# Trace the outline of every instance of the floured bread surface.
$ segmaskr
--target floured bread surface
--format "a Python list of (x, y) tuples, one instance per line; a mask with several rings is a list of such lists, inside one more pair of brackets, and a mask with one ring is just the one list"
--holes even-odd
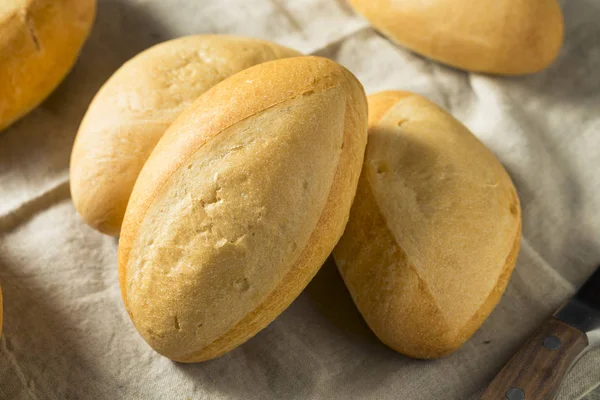
[(244, 69), (264, 62), (287, 57), (300, 56), (298, 52), (270, 42), (256, 39), (223, 35), (195, 35), (164, 42), (141, 53), (122, 66), (103, 86), (92, 102), (80, 126), (71, 157), (71, 191), (75, 206), (82, 217), (88, 224), (106, 234), (118, 235), (129, 198), (138, 174), (158, 141), (172, 122), (203, 93), (222, 80)]
[(419, 358), (439, 357), (455, 350), (474, 333), (495, 306), (504, 290), (515, 263), (520, 241), (521, 215), (518, 197), (509, 176), (493, 154), (453, 117), (423, 97), (405, 92), (384, 92), (369, 97), (369, 139), (362, 173), (347, 229), (334, 252), (335, 260), (354, 300), (368, 324), (382, 341), (402, 353)]
[(119, 248), (120, 279), (124, 301), (134, 324), (146, 341), (158, 352), (176, 361), (193, 362), (216, 357), (244, 342), (269, 323), (292, 302), (318, 270), (343, 232), (357, 184), (366, 143), (366, 100), (361, 86), (349, 72), (334, 62), (316, 57), (300, 57), (265, 63), (241, 72), (219, 84), (202, 96), (168, 129), (140, 174), (125, 215)]
[(89, 32), (95, 18), (96, 0), (0, 0), (0, 130), (5, 128), (40, 104), (59, 84), (72, 67)]
[(392, 40), (424, 56), (455, 67), (475, 72), (515, 75), (538, 72), (551, 64), (558, 55), (563, 41), (564, 29), (563, 16), (557, 0), (422, 0), (349, 0), (351, 4), (379, 30)]

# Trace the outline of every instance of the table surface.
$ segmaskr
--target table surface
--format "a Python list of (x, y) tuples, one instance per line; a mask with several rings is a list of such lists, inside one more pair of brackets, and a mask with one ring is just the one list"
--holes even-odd
[(585, 399), (586, 400), (600, 400), (600, 387), (598, 388), (587, 396)]

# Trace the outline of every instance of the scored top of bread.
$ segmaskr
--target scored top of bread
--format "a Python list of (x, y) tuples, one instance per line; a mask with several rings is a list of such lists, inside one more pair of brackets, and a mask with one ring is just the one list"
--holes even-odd
[(298, 57), (268, 62), (245, 70), (217, 85), (203, 95), (172, 124), (144, 166), (134, 188), (125, 216), (119, 246), (119, 270), (123, 299), (137, 329), (151, 346), (165, 356), (183, 362), (201, 361), (220, 355), (250, 338), (282, 312), (304, 288), (330, 253), (344, 229), (356, 187), (366, 144), (366, 101), (362, 87), (353, 75), (335, 62), (317, 57)]

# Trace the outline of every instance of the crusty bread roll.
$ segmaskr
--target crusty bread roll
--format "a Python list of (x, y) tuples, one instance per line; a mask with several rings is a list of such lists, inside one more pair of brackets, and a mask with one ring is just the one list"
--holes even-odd
[(297, 297), (326, 259), (343, 232), (355, 192), (366, 146), (367, 106), (362, 86), (351, 73), (333, 61), (317, 57), (297, 57), (269, 62), (247, 69), (218, 84), (203, 95), (171, 125), (142, 169), (129, 201), (121, 232), (119, 247), (119, 272), (123, 299), (132, 321), (145, 340), (159, 353), (180, 362), (196, 362), (217, 357), (247, 340), (267, 325)]
[(404, 92), (384, 92), (369, 96), (369, 134), (363, 169), (347, 227), (334, 252), (335, 261), (356, 305), (375, 334), (388, 346), (408, 356), (427, 359), (446, 355), (457, 349), (476, 331), (498, 302), (514, 267), (521, 237), (521, 211), (516, 191), (507, 173), (492, 153), (483, 145), (457, 120), (421, 96)]
[(93, 100), (80, 126), (71, 156), (71, 193), (76, 208), (82, 217), (89, 225), (106, 234), (118, 235), (131, 191), (141, 169), (157, 142), (177, 116), (204, 92), (222, 80), (242, 70), (260, 63), (281, 58), (299, 56), (298, 52), (264, 40), (222, 35), (197, 35), (180, 38), (159, 44), (141, 53), (122, 66), (104, 85)]
[(557, 0), (401, 0), (349, 0), (355, 9), (361, 13), (380, 31), (395, 42), (431, 59), (459, 68), (475, 72), (514, 75), (533, 73), (544, 69), (557, 57), (563, 41), (563, 17)]
[(94, 21), (96, 6), (96, 0), (0, 0), (0, 131), (40, 104), (59, 84), (71, 68), (74, 63)]

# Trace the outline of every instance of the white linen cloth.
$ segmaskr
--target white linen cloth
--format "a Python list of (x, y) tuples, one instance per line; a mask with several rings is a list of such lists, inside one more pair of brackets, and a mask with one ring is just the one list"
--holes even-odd
[[(96, 24), (76, 66), (63, 83), (40, 107), (0, 135), (0, 282), (4, 295), (4, 331), (0, 344), (0, 399), (248, 399), (474, 399), (515, 351), (547, 316), (577, 289), (600, 262), (600, 2), (593, 0), (562, 1), (566, 25), (566, 41), (558, 60), (545, 72), (526, 77), (508, 78), (470, 74), (439, 65), (396, 46), (379, 35), (342, 0), (100, 0)], [(153, 352), (136, 332), (121, 303), (117, 275), (117, 241), (87, 228), (75, 212), (68, 191), (68, 157), (82, 115), (98, 88), (125, 60), (153, 44), (179, 36), (199, 33), (226, 33), (264, 38), (338, 61), (355, 73), (369, 93), (393, 89), (411, 90), (429, 97), (465, 123), (501, 160), (513, 178), (522, 202), (524, 223), (522, 246), (516, 269), (502, 302), (472, 339), (457, 353), (438, 361), (418, 361), (405, 358), (380, 344), (363, 323), (331, 261), (283, 315), (250, 341), (219, 359), (195, 365), (177, 364)], [(584, 357), (567, 378), (559, 399), (579, 399), (600, 382), (600, 351)]]

